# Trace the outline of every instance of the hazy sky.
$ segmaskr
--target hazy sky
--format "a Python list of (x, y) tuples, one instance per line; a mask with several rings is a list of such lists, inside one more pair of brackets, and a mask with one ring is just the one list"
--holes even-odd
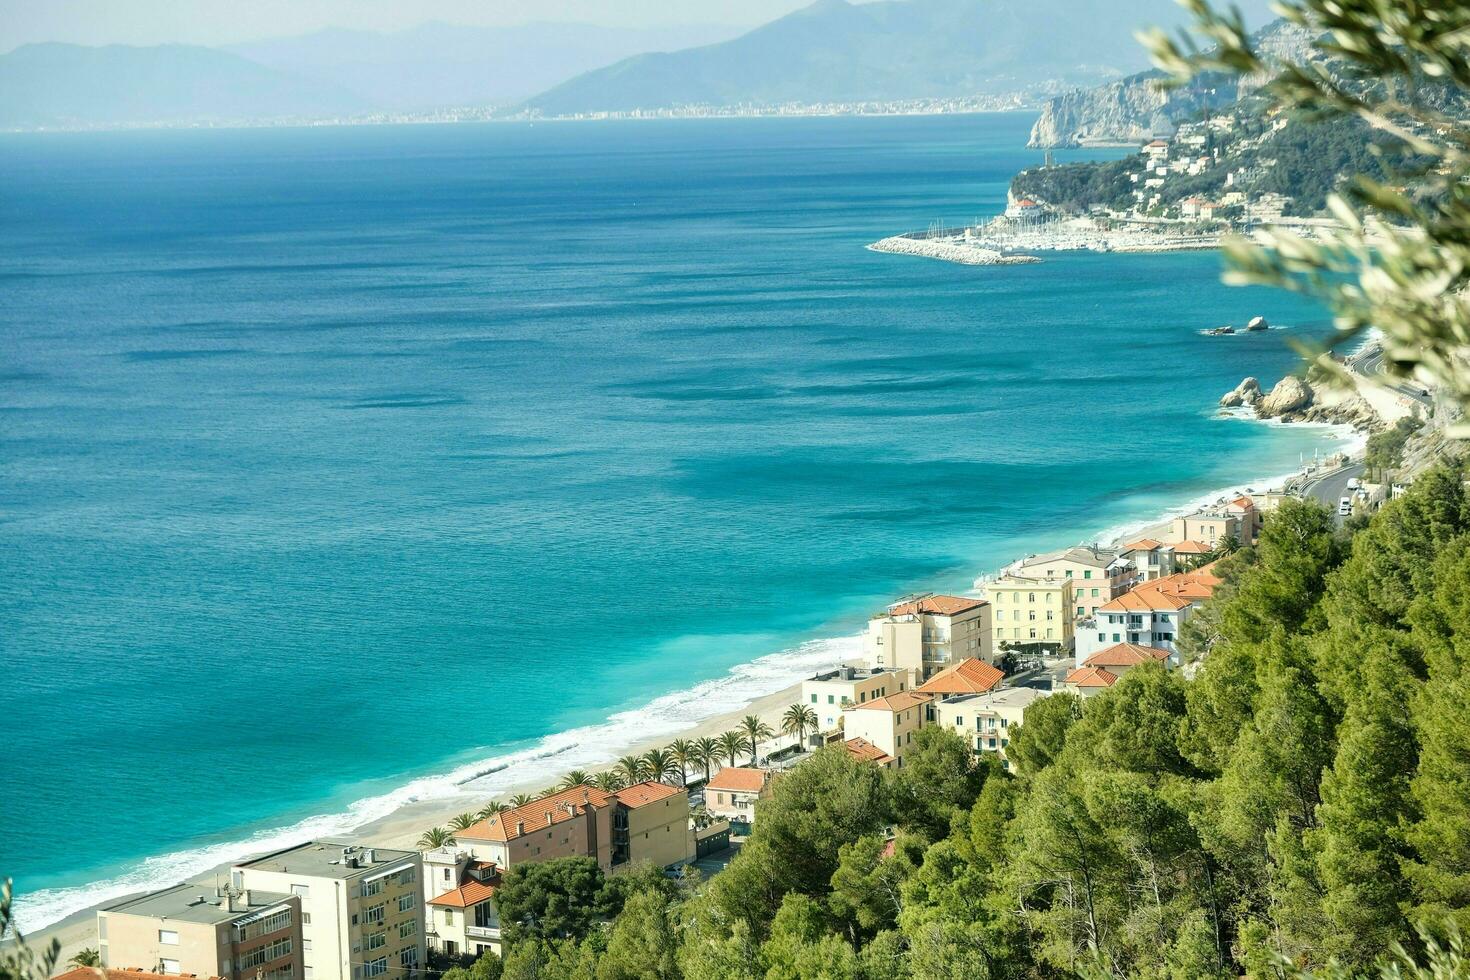
[(24, 43), (51, 40), (88, 44), (185, 42), (206, 45), (301, 33), (331, 26), (386, 30), (410, 27), (428, 20), (487, 25), (515, 24), (533, 20), (577, 21), (635, 26), (700, 23), (755, 25), (808, 4), (808, 0), (443, 0), (0, 0), (0, 52)]

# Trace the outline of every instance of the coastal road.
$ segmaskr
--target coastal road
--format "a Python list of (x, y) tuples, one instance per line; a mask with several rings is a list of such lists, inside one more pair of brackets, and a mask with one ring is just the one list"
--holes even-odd
[(1301, 490), (1301, 495), (1307, 499), (1316, 500), (1328, 506), (1339, 524), (1342, 519), (1336, 515), (1341, 497), (1353, 495), (1346, 487), (1350, 480), (1361, 478), (1365, 468), (1362, 463), (1353, 463), (1347, 466), (1330, 471), (1307, 482)]
[[(1385, 374), (1384, 356), (1382, 348), (1376, 344), (1364, 349), (1358, 356), (1348, 359), (1348, 365), (1352, 371), (1365, 377), (1380, 376)], [(1424, 388), (1382, 378), (1381, 382), (1391, 389), (1425, 407), (1432, 407), (1432, 399)]]

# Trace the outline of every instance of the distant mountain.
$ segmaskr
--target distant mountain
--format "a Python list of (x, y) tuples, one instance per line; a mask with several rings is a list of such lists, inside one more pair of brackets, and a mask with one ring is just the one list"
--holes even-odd
[(194, 123), (224, 123), (309, 116), (314, 117), (359, 111), (365, 107), (359, 97), (337, 87), (292, 76), (225, 51), (185, 45), (88, 47), (68, 44), (28, 44), (0, 57), (0, 128), (115, 126)]
[[(1033, 147), (1054, 147), (1112, 143), (1133, 143), (1172, 134), (1179, 123), (1195, 118), (1207, 109), (1213, 111), (1230, 105), (1253, 90), (1262, 80), (1210, 73), (1202, 74), (1186, 86), (1161, 91), (1152, 84), (1163, 75), (1157, 71), (1146, 71), (1092, 88), (1065, 93), (1046, 101), (1028, 142)], [(1255, 32), (1255, 45), (1270, 59), (1302, 60), (1313, 55), (1310, 32), (1279, 19)]]
[[(1139, 69), (1147, 59), (1131, 33), (1145, 24), (1177, 25), (1183, 16), (1172, 0), (886, 0), (858, 5), (839, 0), (822, 0), (725, 43), (671, 53), (640, 55), (575, 78), (527, 101), (523, 107), (552, 115), (684, 105), (840, 101), (874, 101), (997, 94), (1065, 85), (1089, 85)], [(1246, 7), (1264, 7), (1264, 0), (1251, 0)]]
[(272, 68), (354, 93), (376, 108), (406, 110), (445, 106), (477, 106), (514, 103), (579, 74), (643, 52), (674, 50), (726, 40), (740, 32), (735, 26), (693, 24), (650, 29), (623, 29), (591, 24), (538, 22), (508, 27), (476, 27), (433, 22), (391, 34), (334, 28), (300, 36), (230, 45), (226, 50)]

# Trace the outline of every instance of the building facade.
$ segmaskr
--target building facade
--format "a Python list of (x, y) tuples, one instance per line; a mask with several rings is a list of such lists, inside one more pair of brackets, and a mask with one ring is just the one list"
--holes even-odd
[(103, 966), (125, 966), (167, 975), (217, 976), (229, 980), (301, 980), (304, 976), (301, 903), (296, 896), (275, 891), (223, 888), (187, 883), (113, 904), (97, 912), (98, 950)]
[(629, 863), (650, 863), (656, 866), (670, 868), (686, 864), (694, 859), (695, 847), (688, 792), (684, 789), (655, 781), (645, 781), (620, 790), (615, 794), (616, 804), (613, 822), (613, 866)]
[(931, 706), (932, 723), (956, 733), (967, 743), (975, 756), (990, 753), (999, 755), (1009, 768), (1005, 753), (1013, 727), (1022, 723), (1026, 707), (1051, 692), (1029, 687), (1016, 687), (935, 700)]
[(753, 823), (756, 815), (756, 803), (770, 795), (770, 773), (761, 769), (749, 767), (724, 767), (711, 778), (704, 788), (704, 806), (709, 815), (715, 819), (732, 820)]
[(426, 954), (421, 855), (417, 852), (365, 847), (344, 842), (315, 841), (274, 852), (237, 866), (231, 870), (231, 884), (238, 889), (261, 890), (295, 896), (300, 901), (304, 980), (364, 980), (385, 976), (398, 980), (416, 975), (426, 964)]
[[(480, 956), (486, 952), (501, 953), (501, 926), (493, 899), (500, 878), (498, 869), (492, 863), (475, 860), (460, 852), (451, 866), (435, 860), (434, 871), (452, 867), (455, 874), (453, 886), (429, 898), (425, 906), (426, 937), (429, 948), (448, 956)], [(438, 854), (451, 850), (446, 848), (432, 853)], [(426, 879), (430, 863), (426, 858)]]
[(857, 668), (846, 666), (835, 670), (818, 674), (802, 682), (801, 701), (817, 714), (819, 730), (825, 732), (835, 730), (841, 720), (843, 708), (849, 704), (861, 704), (872, 698), (879, 698), (910, 689), (913, 685), (912, 672), (888, 667)]
[(904, 758), (912, 744), (914, 733), (924, 726), (925, 707), (930, 699), (930, 695), (909, 691), (870, 700), (863, 704), (851, 705), (843, 711), (844, 734), (848, 739), (859, 738), (872, 745), (895, 760), (895, 766), (902, 768)]
[(1211, 595), (1219, 581), (1206, 566), (1195, 571), (1178, 573), (1145, 583), (1100, 608), (1092, 621), (1085, 622), (1079, 628), (1076, 656), (1079, 667), (1092, 655), (1118, 644), (1157, 648), (1176, 654), (1178, 633), (1194, 609)]
[(1021, 563), (1017, 573), (1027, 578), (1038, 578), (1050, 581), (1071, 579), (1073, 589), (1069, 606), (1074, 620), (1088, 618), (1102, 605), (1125, 592), (1134, 585), (1132, 564), (1123, 558), (1119, 551), (1087, 546), (1080, 546), (1060, 551), (1031, 557)]
[(991, 662), (994, 658), (991, 639), (991, 611), (989, 603), (982, 599), (945, 595), (924, 595), (894, 603), (882, 614), (870, 619), (865, 648), (867, 664), (910, 672), (916, 681), (922, 681), (950, 664), (972, 656)]
[(993, 646), (997, 653), (1007, 649), (1042, 649), (1053, 653), (1072, 649), (1074, 619), (1072, 604), (1075, 588), (1072, 578), (1052, 579), (1014, 575), (1007, 575), (986, 584), (984, 588), (993, 607)]

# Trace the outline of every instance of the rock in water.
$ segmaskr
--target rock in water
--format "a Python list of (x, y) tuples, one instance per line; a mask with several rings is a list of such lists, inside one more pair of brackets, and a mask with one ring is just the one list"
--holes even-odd
[(1244, 406), (1253, 406), (1260, 401), (1262, 396), (1258, 381), (1253, 377), (1247, 377), (1234, 389), (1222, 397), (1219, 403), (1221, 407), (1230, 408)]
[(1292, 376), (1287, 376), (1279, 381), (1257, 407), (1258, 414), (1264, 418), (1278, 417), (1304, 409), (1311, 404), (1313, 397), (1312, 389), (1302, 379)]
[(1269, 325), (1266, 319), (1262, 316), (1254, 316), (1248, 323), (1245, 329), (1249, 332), (1265, 331), (1269, 329)]

